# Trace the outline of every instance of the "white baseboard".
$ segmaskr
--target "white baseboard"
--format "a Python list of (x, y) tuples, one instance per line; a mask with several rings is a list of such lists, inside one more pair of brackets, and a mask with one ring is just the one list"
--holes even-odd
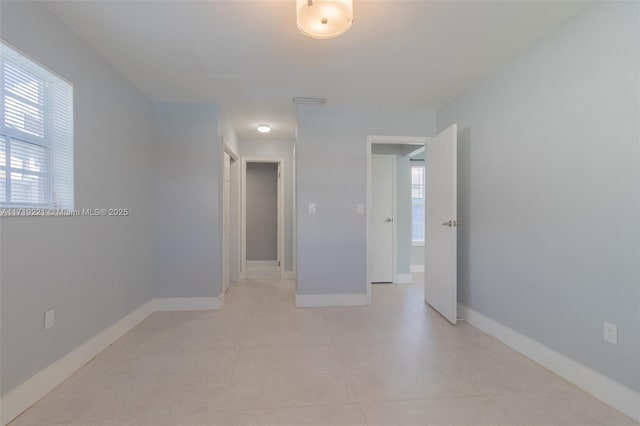
[(246, 264), (247, 267), (254, 266), (279, 266), (277, 260), (254, 261), (248, 261), (247, 259)]
[(411, 274), (397, 274), (396, 277), (394, 284), (409, 284), (413, 282), (413, 278)]
[(640, 394), (613, 380), (553, 350), (530, 338), (498, 322), (462, 305), (458, 305), (458, 311), (464, 320), (475, 327), (496, 338), (508, 346), (576, 385), (585, 391), (640, 423)]
[(424, 265), (410, 265), (410, 272), (413, 273), (417, 273), (424, 272)]
[(132, 329), (154, 312), (155, 300), (151, 300), (127, 315), (112, 325), (88, 340), (29, 379), (7, 393), (0, 401), (1, 424), (4, 426), (48, 393), (110, 345)]
[(344, 306), (362, 306), (368, 304), (368, 299), (366, 294), (332, 294), (300, 295), (296, 293), (296, 307), (321, 307)]
[(286, 280), (295, 280), (295, 278), (296, 276), (294, 271), (283, 271), (281, 277), (281, 279)]
[(159, 298), (154, 300), (154, 311), (186, 311), (209, 310), (217, 310), (221, 308), (223, 304), (223, 294), (222, 297), (190, 297), (168, 298)]
[(0, 399), (0, 425), (6, 425), (82, 367), (88, 362), (156, 311), (207, 310), (213, 310), (220, 309), (224, 300), (224, 294), (220, 297), (188, 298), (170, 298), (152, 299), (96, 335), (10, 391)]

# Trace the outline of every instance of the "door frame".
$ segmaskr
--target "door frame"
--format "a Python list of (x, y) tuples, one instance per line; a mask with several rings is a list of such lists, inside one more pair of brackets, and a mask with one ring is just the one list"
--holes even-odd
[[(366, 146), (366, 171), (367, 175), (366, 194), (366, 209), (365, 213), (366, 231), (366, 276), (367, 304), (371, 304), (372, 298), (372, 285), (370, 280), (371, 252), (369, 247), (371, 227), (370, 224), (370, 217), (372, 190), (372, 169), (371, 165), (372, 161), (372, 146), (375, 144), (390, 144), (405, 145), (409, 144), (423, 146), (431, 139), (430, 137), (414, 136), (392, 136), (368, 135)], [(396, 209), (394, 199), (394, 241), (393, 278), (395, 281), (396, 273), (395, 269), (396, 267), (396, 242), (395, 242), (397, 226), (395, 218)], [(396, 169), (394, 165), (394, 175)], [(398, 191), (394, 190), (394, 194)]]
[(283, 197), (284, 193), (284, 158), (278, 157), (246, 156), (241, 159), (241, 220), (241, 259), (242, 277), (246, 274), (247, 269), (246, 248), (246, 172), (248, 163), (269, 163), (278, 165), (277, 190), (277, 251), (279, 276), (281, 280), (284, 274), (284, 201)]
[[(224, 248), (225, 229), (226, 225), (225, 216), (225, 201), (224, 192), (225, 188), (224, 177), (224, 165), (223, 163), (222, 172), (222, 177), (221, 181), (222, 185), (222, 203), (221, 201), (222, 208), (221, 212), (222, 222), (222, 273), (222, 293), (226, 292), (224, 286), (225, 269), (229, 268), (229, 287), (231, 284), (231, 277), (234, 266), (238, 267), (241, 265), (232, 265), (231, 260), (231, 241), (226, 254)], [(231, 179), (233, 179), (233, 175), (231, 172), (231, 162), (238, 161), (240, 156), (228, 145), (223, 140), (223, 152), (228, 154), (230, 158), (230, 166)], [(239, 237), (239, 233), (237, 227), (235, 230), (230, 219), (229, 228), (230, 241)], [(232, 202), (232, 189), (230, 186), (229, 200), (230, 204)], [(238, 202), (236, 206), (239, 212), (240, 206), (240, 197), (238, 197)], [(230, 205), (229, 208), (231, 217), (234, 205)], [(224, 155), (222, 155), (222, 161), (224, 164)], [(239, 253), (236, 253), (238, 258), (239, 260)], [(225, 257), (226, 255), (227, 262), (225, 262)]]

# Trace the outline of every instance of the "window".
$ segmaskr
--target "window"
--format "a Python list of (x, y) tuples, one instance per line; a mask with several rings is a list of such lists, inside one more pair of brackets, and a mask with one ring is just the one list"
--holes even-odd
[(0, 207), (19, 207), (73, 209), (73, 87), (51, 72), (4, 44), (0, 44)]
[(411, 175), (412, 211), (412, 245), (423, 245), (425, 240), (425, 232), (424, 228), (425, 218), (425, 169), (424, 165), (416, 165), (411, 167)]

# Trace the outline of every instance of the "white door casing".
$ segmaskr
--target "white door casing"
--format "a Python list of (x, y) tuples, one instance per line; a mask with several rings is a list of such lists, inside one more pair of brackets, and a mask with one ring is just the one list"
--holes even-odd
[(457, 321), (457, 166), (457, 125), (454, 124), (426, 143), (425, 156), (425, 300), (449, 321), (455, 325)]
[(231, 162), (231, 156), (226, 152), (224, 152), (223, 181), (223, 292), (229, 288), (230, 282), (230, 235), (231, 231), (230, 214), (230, 191), (231, 193), (230, 184), (231, 176), (230, 172)]
[(371, 235), (370, 245), (371, 255), (371, 282), (393, 282), (393, 256), (394, 202), (394, 156), (388, 155), (372, 155), (371, 171), (372, 175), (370, 227)]
[[(247, 163), (277, 163), (277, 257), (276, 276), (270, 276), (269, 279), (280, 279), (284, 274), (284, 175), (285, 171), (283, 158), (273, 157), (248, 156), (241, 158), (241, 225), (240, 233), (241, 250), (241, 268), (243, 278), (249, 278), (248, 272), (246, 246), (247, 238), (247, 190), (246, 186), (247, 178)], [(255, 279), (255, 275), (250, 278)]]

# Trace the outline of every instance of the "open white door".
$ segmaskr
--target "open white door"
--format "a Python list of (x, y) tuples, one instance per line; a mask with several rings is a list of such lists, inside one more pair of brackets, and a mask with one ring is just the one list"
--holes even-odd
[(457, 125), (454, 124), (426, 143), (425, 156), (425, 300), (435, 309), (454, 325), (457, 321), (457, 160)]

